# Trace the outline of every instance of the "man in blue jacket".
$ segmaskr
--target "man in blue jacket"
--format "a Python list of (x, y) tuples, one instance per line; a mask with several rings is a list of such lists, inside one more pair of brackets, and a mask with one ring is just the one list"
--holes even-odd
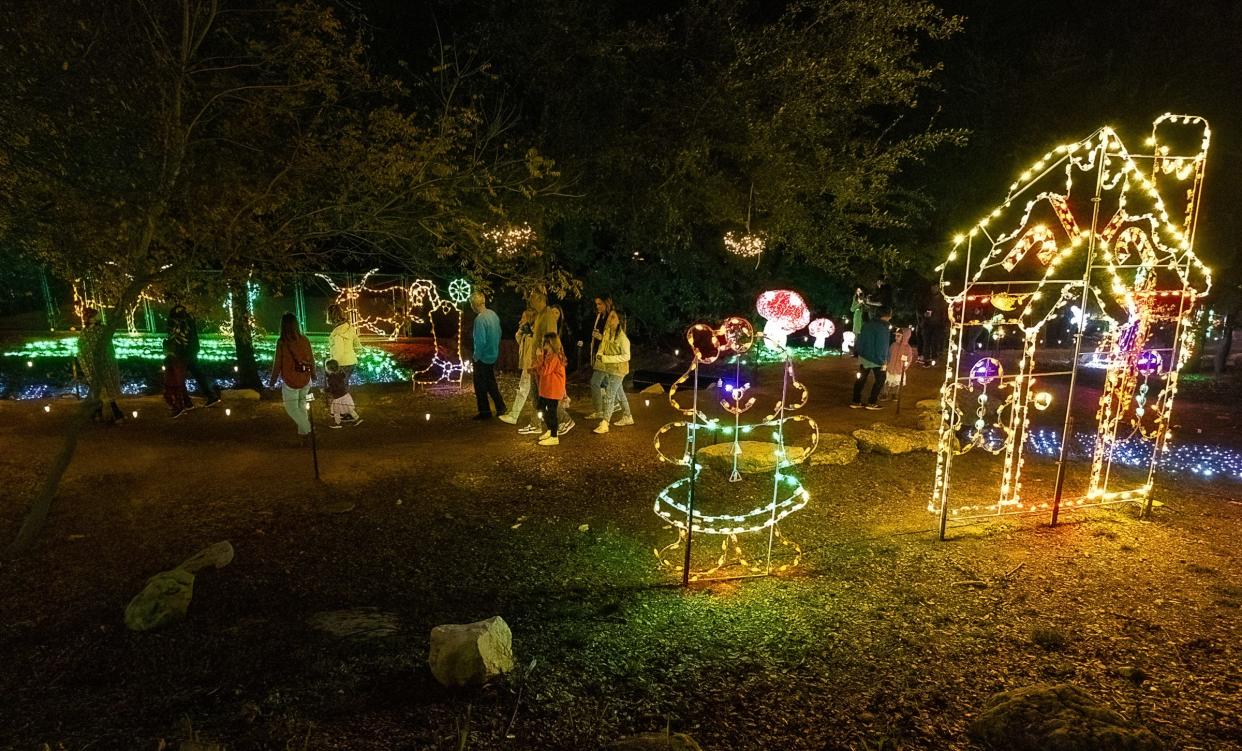
[(866, 408), (870, 410), (879, 410), (878, 397), (886, 379), (886, 368), (889, 355), (891, 334), (890, 330), (891, 310), (882, 307), (877, 316), (872, 318), (865, 323), (857, 339), (856, 349), (860, 362), (859, 369), (854, 387), (851, 408), (856, 409), (863, 407), (861, 399), (863, 390), (869, 374), (875, 377)]
[(498, 387), (495, 374), (495, 364), (498, 358), (501, 330), (499, 319), (496, 313), (486, 307), (486, 299), (482, 292), (475, 291), (471, 296), (470, 303), (476, 315), (473, 327), (473, 385), (476, 397), (478, 412), (474, 419), (485, 420), (492, 417), (488, 397), (494, 402), (497, 416), (506, 414), (506, 407)]

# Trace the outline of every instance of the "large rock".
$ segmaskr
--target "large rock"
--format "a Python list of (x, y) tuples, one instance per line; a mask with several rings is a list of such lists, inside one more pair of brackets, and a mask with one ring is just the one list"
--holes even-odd
[(701, 751), (701, 747), (689, 736), (683, 733), (667, 733), (657, 732), (625, 737), (618, 740), (606, 747), (610, 751)]
[(502, 618), (497, 616), (470, 624), (450, 624), (437, 626), (432, 629), (429, 662), (432, 673), (442, 685), (453, 688), (480, 685), (513, 669), (514, 665), (511, 631)]
[(990, 698), (984, 710), (970, 725), (970, 734), (976, 740), (993, 749), (1008, 751), (1156, 751), (1163, 748), (1161, 741), (1147, 729), (1135, 725), (1116, 712), (1097, 702), (1084, 692), (1070, 684), (1055, 685), (1036, 685), (999, 693)]
[(229, 541), (223, 541), (211, 545), (199, 551), (181, 564), (178, 568), (191, 574), (195, 574), (208, 567), (219, 569), (228, 565), (232, 562), (234, 555), (234, 549)]
[[(742, 474), (751, 474), (772, 473), (783, 461), (776, 455), (779, 445), (772, 442), (743, 440), (736, 443), (740, 452), (737, 457), (737, 469)], [(733, 467), (734, 442), (725, 441), (701, 448), (697, 452), (699, 463), (727, 475), (731, 474)], [(786, 464), (799, 464), (805, 457), (805, 450), (800, 447), (786, 446)]]
[(851, 463), (856, 459), (859, 452), (857, 441), (851, 436), (842, 434), (830, 433), (821, 433), (818, 446), (810, 461), (814, 465), (843, 465)]
[(915, 406), (918, 411), (916, 422), (919, 429), (924, 431), (939, 430), (941, 422), (941, 403), (939, 399), (926, 399), (916, 402)]
[(941, 401), (938, 399), (924, 399), (916, 402), (915, 407), (918, 410), (924, 412), (931, 412), (939, 415), (941, 408)]
[(128, 628), (135, 631), (145, 631), (161, 627), (180, 620), (184, 618), (193, 595), (194, 575), (179, 568), (157, 574), (148, 580), (143, 590), (130, 601), (125, 611), (125, 622)]
[(853, 435), (861, 450), (888, 455), (901, 454), (919, 450), (936, 452), (939, 440), (938, 431), (925, 431), (896, 427), (882, 423), (877, 423), (868, 428), (854, 431)]

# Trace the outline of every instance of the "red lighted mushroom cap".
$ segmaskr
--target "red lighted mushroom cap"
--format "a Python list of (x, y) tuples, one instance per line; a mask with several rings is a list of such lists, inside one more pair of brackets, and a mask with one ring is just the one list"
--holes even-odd
[(777, 323), (786, 334), (792, 333), (806, 326), (809, 321), (809, 309), (802, 298), (798, 293), (787, 290), (773, 290), (762, 293), (759, 297), (756, 304), (758, 313), (766, 320)]
[(811, 335), (817, 338), (824, 338), (831, 337), (835, 331), (835, 327), (832, 321), (826, 318), (820, 318), (813, 321), (809, 324), (809, 331)]

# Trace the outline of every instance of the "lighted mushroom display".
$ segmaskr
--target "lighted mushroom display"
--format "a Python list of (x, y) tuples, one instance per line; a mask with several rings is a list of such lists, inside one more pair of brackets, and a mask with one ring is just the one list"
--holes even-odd
[(757, 311), (766, 321), (763, 331), (767, 346), (784, 348), (789, 335), (807, 326), (810, 320), (809, 310), (804, 300), (798, 293), (787, 290), (772, 290), (761, 293), (756, 304)]
[(833, 335), (835, 331), (835, 327), (831, 320), (826, 318), (819, 318), (810, 323), (808, 329), (810, 333), (814, 338), (814, 347), (818, 349), (824, 349), (826, 345), (826, 340)]

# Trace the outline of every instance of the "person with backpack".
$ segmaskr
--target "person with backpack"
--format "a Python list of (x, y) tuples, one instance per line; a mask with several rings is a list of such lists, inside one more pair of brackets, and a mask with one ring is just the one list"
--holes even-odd
[(890, 352), (890, 343), (891, 333), (889, 325), (891, 310), (882, 308), (876, 317), (866, 322), (863, 327), (857, 343), (857, 352), (860, 363), (853, 390), (851, 408), (856, 409), (863, 407), (862, 394), (868, 376), (873, 376), (874, 380), (866, 406), (867, 410), (879, 410), (878, 397), (886, 379), (886, 370)]
[(192, 377), (198, 385), (199, 390), (206, 402), (204, 406), (211, 407), (220, 402), (220, 395), (212, 380), (203, 371), (199, 361), (200, 343), (197, 323), (185, 306), (179, 304), (172, 308), (168, 317), (168, 323), (170, 338), (176, 338), (180, 345), (180, 356), (184, 366), (185, 376), (181, 380), (183, 387), (187, 377)]

